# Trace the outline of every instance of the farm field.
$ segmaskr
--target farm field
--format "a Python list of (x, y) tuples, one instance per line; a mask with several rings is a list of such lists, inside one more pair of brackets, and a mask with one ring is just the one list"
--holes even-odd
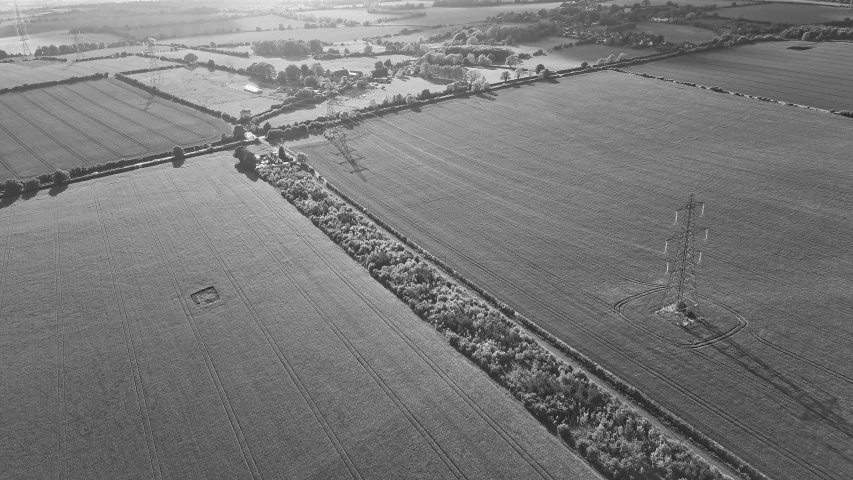
[[(638, 57), (650, 55), (656, 53), (653, 49), (635, 49), (625, 46), (614, 47), (600, 44), (589, 44), (553, 50), (555, 45), (566, 45), (575, 39), (560, 37), (548, 37), (534, 42), (527, 42), (521, 45), (513, 46), (513, 50), (519, 53), (527, 53), (532, 54), (541, 49), (546, 55), (532, 57), (531, 59), (522, 61), (519, 66), (526, 68), (534, 68), (540, 63), (552, 70), (559, 70), (579, 67), (585, 61), (592, 64), (600, 58), (607, 57), (612, 54), (618, 55), (622, 53), (632, 57)], [(500, 76), (500, 71), (491, 70), (492, 75)], [(483, 73), (492, 80), (484, 70)]]
[[(210, 108), (218, 110), (239, 118), (241, 109), (249, 109), (256, 113), (267, 109), (280, 100), (281, 95), (276, 96), (275, 91), (265, 88), (262, 94), (254, 94), (244, 91), (244, 86), (248, 83), (257, 83), (248, 77), (233, 73), (216, 70), (211, 71), (203, 66), (197, 66), (191, 69), (181, 68), (161, 71), (162, 84), (157, 87), (162, 91)], [(147, 82), (150, 76), (147, 72), (128, 76), (142, 82)]]
[(109, 79), (0, 95), (0, 118), (4, 119), (0, 128), (0, 181), (12, 178), (25, 178), (82, 165), (91, 165), (127, 158), (137, 158), (148, 154), (169, 151), (176, 145), (191, 145), (207, 143), (218, 140), (222, 132), (231, 132), (230, 126), (224, 122), (191, 109), (151, 96), (115, 80)]
[[(782, 106), (615, 72), (599, 72), (423, 106), (416, 112), (402, 112), (368, 120), (347, 132), (356, 163), (345, 162), (327, 142), (301, 148), (319, 173), (407, 236), (495, 296), (622, 377), (775, 479), (845, 479), (853, 476), (853, 328), (846, 319), (853, 289), (853, 268), (846, 243), (853, 233), (853, 213), (850, 120), (824, 113)], [(685, 203), (692, 192), (708, 205), (703, 223), (712, 228), (697, 279), (707, 322), (685, 331), (654, 315), (665, 279), (664, 240), (674, 234), (673, 211)]]
[(489, 17), (503, 13), (514, 12), (519, 13), (527, 11), (537, 11), (541, 9), (552, 9), (560, 6), (561, 2), (548, 3), (522, 4), (509, 3), (504, 5), (465, 8), (449, 7), (435, 7), (425, 8), (427, 16), (390, 21), (386, 24), (415, 25), (460, 25), (485, 21)]
[(319, 39), (325, 42), (332, 42), (336, 43), (354, 41), (359, 41), (363, 38), (368, 37), (382, 36), (386, 34), (393, 34), (400, 31), (400, 26), (389, 25), (387, 26), (349, 27), (306, 29), (305, 28), (281, 31), (250, 32), (184, 37), (169, 39), (169, 43), (183, 44), (193, 46), (208, 44), (213, 41), (219, 43), (226, 43), (233, 39), (237, 42), (248, 42), (265, 40), (290, 39), (309, 41), (313, 39)]
[(820, 5), (814, 5), (795, 3), (768, 3), (770, 4), (750, 5), (741, 7), (722, 9), (718, 12), (721, 17), (742, 18), (748, 20), (778, 23), (787, 23), (795, 25), (817, 23), (842, 20), (853, 15), (850, 9)]
[[(68, 30), (61, 30), (57, 31), (50, 31), (34, 34), (30, 34), (30, 40), (28, 43), (32, 52), (35, 52), (37, 48), (42, 46), (70, 44), (73, 42), (69, 39)], [(0, 37), (0, 49), (10, 54), (16, 54), (23, 53), (20, 38), (14, 36), (14, 29), (10, 36), (5, 36)], [(122, 38), (116, 35), (108, 33), (85, 34), (83, 39), (87, 42), (108, 42), (120, 41)]]
[[(0, 88), (7, 88), (27, 84), (34, 84), (65, 79), (73, 77), (89, 76), (98, 73), (107, 73), (111, 74), (148, 68), (148, 62), (143, 58), (132, 56), (122, 58), (94, 60), (82, 62), (70, 62), (32, 61), (0, 64)], [(90, 56), (100, 56), (99, 51), (87, 52)]]
[[(718, 51), (687, 55), (631, 67), (630, 70), (711, 86), (719, 86), (726, 90), (825, 109), (853, 109), (853, 98), (850, 94), (853, 89), (853, 44), (841, 42), (811, 43), (805, 42), (774, 42), (739, 47)], [(793, 47), (810, 47), (806, 50), (790, 49)]]
[(0, 329), (0, 397), (7, 420), (0, 424), (0, 449), (4, 452), (4, 475), (13, 478), (465, 478), (600, 478), (528, 413), (520, 403), (449, 346), (447, 340), (422, 321), (265, 183), (236, 172), (230, 152), (189, 160), (177, 168), (165, 165), (73, 185), (56, 197), (43, 192), (28, 200), (3, 201), (1, 211)]
[[(174, 25), (143, 27), (124, 30), (123, 33), (133, 38), (141, 39), (149, 37), (157, 37), (161, 35), (174, 36), (184, 36), (204, 34), (215, 34), (217, 29), (225, 29), (230, 30), (239, 28), (243, 31), (255, 31), (258, 26), (264, 30), (276, 29), (281, 25), (295, 28), (303, 26), (305, 22), (301, 22), (272, 15), (254, 16), (233, 20), (227, 20), (211, 19), (207, 21), (189, 21), (185, 23)], [(164, 44), (171, 41), (165, 38)]]
[(714, 31), (706, 29), (690, 26), (656, 22), (638, 22), (636, 29), (629, 31), (633, 33), (641, 33), (643, 32), (655, 35), (663, 35), (667, 42), (674, 43), (691, 42), (697, 44), (713, 40), (717, 35)]

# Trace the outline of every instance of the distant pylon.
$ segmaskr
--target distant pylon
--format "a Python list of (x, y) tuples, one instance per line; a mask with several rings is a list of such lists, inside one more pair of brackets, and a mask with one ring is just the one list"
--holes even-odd
[(159, 70), (159, 56), (156, 50), (156, 38), (149, 38), (146, 43), (148, 47), (146, 51), (146, 54), (149, 65), (150, 83), (152, 87), (156, 86), (162, 83), (162, 77)]
[(20, 37), (20, 39), (22, 46), (22, 55), (32, 55), (32, 52), (28, 44), (29, 37), (27, 31), (26, 24), (18, 6), (17, 1), (13, 1), (16, 15), (16, 21), (15, 25), (16, 31), (16, 36)]
[(71, 36), (72, 43), (72, 47), (76, 52), (76, 60), (81, 60), (79, 59), (85, 58), (85, 54), (82, 49), (86, 46), (83, 38), (80, 34), (79, 29), (76, 33), (72, 33)]
[(339, 129), (335, 123), (338, 117), (337, 107), (338, 101), (336, 96), (337, 92), (330, 82), (327, 86), (327, 122), (331, 122), (332, 125), (324, 130), (324, 137), (334, 145), (341, 154), (351, 165), (355, 166), (355, 161), (353, 157), (352, 152), (348, 145), (346, 133)]
[(696, 284), (696, 265), (701, 262), (702, 252), (695, 247), (696, 234), (704, 235), (704, 240), (708, 238), (708, 228), (696, 224), (697, 219), (703, 217), (705, 206), (704, 202), (697, 202), (691, 193), (688, 203), (676, 211), (675, 224), (678, 224), (679, 215), (681, 215), (680, 232), (666, 240), (664, 251), (665, 255), (669, 249), (669, 243), (675, 243), (674, 254), (671, 260), (667, 265), (668, 280), (658, 312), (669, 320), (682, 325), (687, 325), (701, 318), (698, 290)]

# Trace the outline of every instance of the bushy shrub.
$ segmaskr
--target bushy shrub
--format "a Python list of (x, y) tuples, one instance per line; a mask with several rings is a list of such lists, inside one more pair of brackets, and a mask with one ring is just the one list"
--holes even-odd
[(67, 182), (71, 177), (68, 171), (62, 170), (57, 170), (52, 174), (53, 183), (57, 185), (63, 184)]
[(23, 190), (26, 192), (32, 192), (36, 191), (40, 188), (41, 184), (40, 180), (37, 178), (30, 178), (25, 181), (23, 185)]
[(178, 159), (183, 159), (185, 155), (184, 149), (180, 146), (175, 146), (172, 151), (172, 155), (175, 159), (180, 160)]
[(20, 180), (16, 179), (7, 179), (4, 183), (4, 193), (7, 195), (13, 195), (18, 194), (22, 192), (24, 188), (24, 184)]

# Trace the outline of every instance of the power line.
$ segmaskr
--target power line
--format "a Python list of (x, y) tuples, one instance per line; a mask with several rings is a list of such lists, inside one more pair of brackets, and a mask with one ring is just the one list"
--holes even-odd
[(698, 290), (696, 284), (696, 266), (701, 262), (702, 251), (696, 248), (696, 236), (704, 234), (704, 239), (707, 240), (709, 228), (695, 224), (698, 218), (704, 217), (705, 204), (694, 200), (692, 192), (687, 204), (676, 211), (674, 224), (678, 224), (679, 214), (682, 219), (679, 233), (668, 238), (665, 243), (664, 254), (668, 252), (670, 242), (675, 244), (674, 252), (671, 262), (667, 262), (668, 280), (658, 313), (674, 323), (685, 326), (702, 319), (700, 310)]
[(29, 38), (27, 30), (26, 24), (18, 6), (17, 1), (14, 1), (14, 5), (16, 16), (16, 21), (15, 25), (16, 31), (16, 36), (20, 37), (20, 40), (22, 44), (22, 55), (32, 55), (32, 52), (28, 44)]

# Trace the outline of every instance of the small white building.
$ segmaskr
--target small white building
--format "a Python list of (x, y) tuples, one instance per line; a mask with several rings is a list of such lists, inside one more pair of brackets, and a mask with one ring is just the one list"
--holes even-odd
[(262, 93), (262, 89), (254, 85), (250, 84), (247, 84), (244, 86), (244, 90), (250, 93), (257, 94), (258, 94)]

